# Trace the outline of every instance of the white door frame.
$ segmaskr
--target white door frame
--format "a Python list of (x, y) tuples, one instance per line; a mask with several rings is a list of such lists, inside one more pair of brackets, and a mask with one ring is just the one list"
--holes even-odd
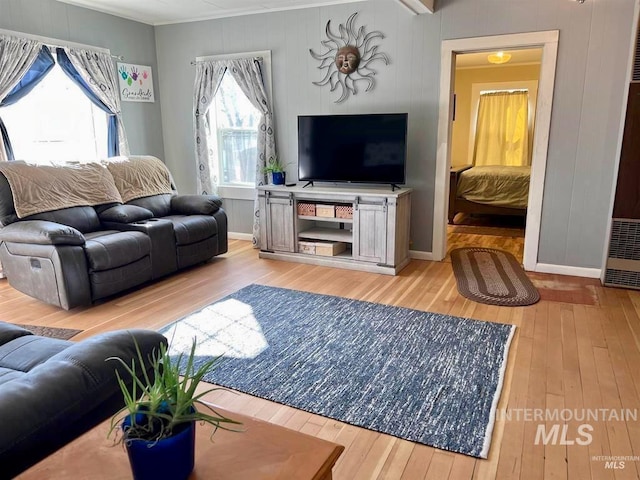
[(523, 263), (525, 270), (535, 270), (538, 253), (543, 194), (555, 75), (559, 30), (537, 32), (448, 40), (442, 41), (441, 54), (441, 67), (436, 172), (434, 194), (434, 218), (432, 252), (433, 260), (438, 261), (443, 260), (446, 254), (447, 218), (447, 207), (449, 195), (449, 178), (453, 109), (453, 90), (455, 71), (455, 54), (512, 49), (538, 47), (543, 48), (536, 113), (536, 127), (534, 132), (531, 175), (527, 212)]

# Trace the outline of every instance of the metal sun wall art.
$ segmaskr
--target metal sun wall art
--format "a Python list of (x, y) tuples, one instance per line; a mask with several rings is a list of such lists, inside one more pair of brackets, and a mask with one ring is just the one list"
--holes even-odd
[(331, 85), (330, 91), (335, 91), (340, 85), (341, 89), (341, 96), (334, 103), (340, 103), (347, 99), (351, 94), (355, 95), (358, 93), (357, 84), (362, 81), (367, 83), (365, 91), (369, 91), (374, 87), (376, 71), (370, 68), (371, 63), (377, 60), (382, 60), (387, 66), (390, 62), (387, 55), (378, 51), (379, 45), (374, 44), (375, 40), (385, 38), (383, 32), (375, 31), (365, 34), (365, 26), (360, 27), (356, 33), (355, 24), (356, 12), (349, 17), (345, 25), (339, 24), (339, 36), (331, 30), (331, 20), (328, 21), (325, 29), (328, 39), (321, 42), (327, 51), (319, 54), (310, 49), (310, 55), (321, 63), (318, 69), (326, 71), (323, 79), (312, 84), (319, 86)]

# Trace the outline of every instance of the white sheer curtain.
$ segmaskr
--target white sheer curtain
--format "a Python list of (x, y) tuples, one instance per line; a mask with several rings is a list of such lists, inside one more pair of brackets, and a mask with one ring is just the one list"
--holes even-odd
[(65, 52), (84, 81), (88, 84), (92, 91), (110, 110), (117, 117), (118, 128), (119, 155), (129, 155), (129, 148), (126, 134), (122, 118), (121, 104), (117, 76), (113, 61), (110, 54), (91, 50), (71, 48), (64, 48)]
[[(37, 57), (42, 46), (40, 42), (33, 40), (5, 35), (0, 35), (0, 103), (7, 96), (29, 70), (31, 66)], [(0, 138), (0, 161), (7, 161), (7, 157), (3, 143)]]
[[(229, 71), (249, 100), (262, 114), (258, 127), (256, 173), (256, 186), (262, 185), (266, 183), (264, 168), (269, 160), (273, 160), (276, 156), (275, 132), (272, 108), (266, 93), (262, 72), (262, 59), (244, 58), (229, 61)], [(253, 248), (259, 248), (259, 206), (257, 195), (254, 201), (253, 230)]]
[[(272, 107), (267, 95), (262, 72), (263, 68), (261, 59), (251, 57), (227, 60), (199, 62), (196, 66), (196, 75), (194, 91), (195, 144), (198, 167), (198, 188), (201, 193), (217, 193), (218, 173), (212, 166), (216, 164), (208, 140), (210, 129), (207, 113), (213, 102), (215, 95), (226, 72), (230, 73), (236, 81), (245, 95), (261, 114), (258, 130), (256, 169), (256, 186), (266, 184), (266, 178), (263, 169), (269, 160), (275, 158), (276, 152), (275, 130)], [(253, 244), (255, 248), (259, 247), (259, 211), (256, 191), (253, 220)]]
[(212, 167), (215, 163), (213, 159), (213, 153), (209, 144), (210, 126), (207, 114), (213, 102), (227, 67), (225, 61), (206, 61), (196, 63), (196, 73), (193, 99), (195, 123), (194, 127), (196, 159), (198, 170), (198, 191), (203, 194), (217, 194), (218, 174)]
[(529, 115), (528, 102), (529, 96), (527, 90), (518, 90), (516, 91), (500, 91), (481, 94), (476, 127), (476, 134), (474, 158), (474, 165), (479, 166), (499, 165), (506, 166), (526, 166), (531, 165), (529, 147)]

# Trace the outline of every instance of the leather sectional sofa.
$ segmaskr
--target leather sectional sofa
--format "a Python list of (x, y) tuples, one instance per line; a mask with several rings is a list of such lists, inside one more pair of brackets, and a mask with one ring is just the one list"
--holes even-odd
[[(120, 183), (106, 171), (107, 166), (98, 168), (93, 164), (91, 171), (98, 170), (100, 189), (113, 180), (113, 185), (106, 185), (116, 200), (100, 204), (88, 201), (83, 205), (82, 197), (92, 185), (78, 185), (76, 192), (72, 181), (62, 189), (53, 188), (50, 197), (72, 197), (74, 207), (56, 209), (36, 208), (37, 214), (20, 215), (14, 201), (18, 189), (30, 190), (29, 181), (9, 183), (10, 174), (0, 168), (0, 262), (11, 286), (24, 293), (47, 303), (66, 309), (89, 305), (96, 301), (210, 259), (227, 251), (227, 216), (217, 195), (178, 195), (170, 182), (170, 175), (160, 160), (153, 157), (130, 157), (123, 160), (127, 171), (141, 164), (152, 167), (168, 183), (151, 195), (144, 184), (152, 175), (144, 171)], [(24, 166), (18, 171), (22, 177), (41, 177), (42, 189), (47, 189), (47, 174), (41, 175), (42, 167)], [(130, 193), (132, 184), (143, 192), (142, 196)], [(57, 174), (65, 167), (47, 167)]]
[[(0, 417), (2, 421), (0, 428), (0, 479), (12, 478), (120, 410), (124, 403), (115, 372), (119, 367), (118, 362), (105, 360), (110, 357), (119, 357), (128, 363), (137, 356), (136, 343), (145, 359), (166, 340), (161, 334), (151, 331), (137, 330), (108, 332), (76, 343), (33, 335), (29, 331), (12, 324), (0, 322)], [(128, 375), (121, 371), (121, 377), (127, 379)]]

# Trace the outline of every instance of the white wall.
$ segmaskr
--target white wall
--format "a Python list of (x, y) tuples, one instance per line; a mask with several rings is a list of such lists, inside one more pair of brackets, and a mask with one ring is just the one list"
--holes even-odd
[[(634, 0), (588, 0), (582, 5), (570, 0), (440, 0), (433, 15), (411, 16), (404, 7), (390, 0), (372, 0), (360, 3), (155, 27), (163, 116), (162, 120), (166, 158), (181, 191), (195, 191), (196, 179), (192, 126), (192, 99), (194, 68), (188, 63), (197, 56), (270, 49), (272, 53), (275, 110), (280, 154), (285, 161), (292, 162), (287, 178), (296, 178), (296, 118), (298, 114), (409, 112), (408, 186), (413, 187), (411, 234), (413, 250), (431, 251), (434, 177), (435, 172), (441, 40), (447, 39), (559, 29), (560, 39), (538, 262), (592, 268), (601, 266), (618, 135), (623, 108), (622, 103), (631, 37)], [(386, 33), (380, 49), (391, 57), (391, 65), (375, 64), (377, 85), (371, 93), (362, 92), (339, 105), (333, 103), (337, 96), (310, 83), (322, 77), (316, 61), (308, 53), (309, 48), (320, 49), (327, 19), (337, 26), (356, 10), (360, 13), (356, 24)], [(251, 231), (251, 202), (226, 200), (231, 231)]]
[[(51, 0), (0, 0), (0, 29), (5, 29), (100, 47), (109, 48), (112, 54), (125, 56), (125, 62), (152, 66), (156, 92), (158, 87), (154, 30), (151, 26)], [(128, 102), (122, 102), (123, 119), (129, 142), (131, 152), (135, 154), (149, 154), (164, 158), (163, 138), (160, 119), (161, 115), (160, 100), (156, 94), (156, 102), (147, 104)]]

